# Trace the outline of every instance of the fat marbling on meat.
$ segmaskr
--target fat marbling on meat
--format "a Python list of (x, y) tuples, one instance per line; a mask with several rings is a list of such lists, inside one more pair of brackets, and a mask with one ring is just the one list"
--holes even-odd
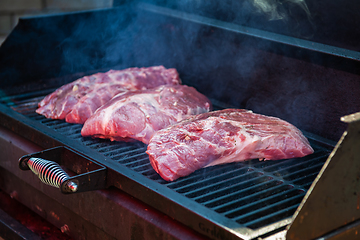
[(154, 132), (193, 115), (211, 111), (211, 103), (207, 97), (197, 91), (195, 88), (184, 85), (164, 85), (151, 89), (125, 92), (115, 96), (108, 102), (97, 110), (85, 123), (81, 131), (81, 135), (85, 137), (91, 136), (97, 138), (104, 138), (121, 141), (132, 139), (138, 140), (147, 144)]
[(253, 159), (275, 160), (302, 157), (314, 152), (308, 141), (301, 131), (291, 124), (278, 118), (266, 116), (241, 109), (225, 109), (194, 116), (162, 130), (157, 131), (151, 139), (146, 152), (149, 156), (151, 164), (155, 170), (164, 179), (168, 181), (173, 181), (180, 177), (186, 176), (201, 168), (226, 163), (242, 161)]
[(125, 91), (147, 89), (166, 84), (174, 85), (181, 83), (177, 70), (172, 68), (167, 69), (162, 66), (154, 66), (145, 68), (130, 68), (122, 70), (113, 70), (103, 73), (97, 73), (89, 76), (85, 76), (68, 84), (64, 85), (45, 97), (38, 105), (36, 112), (43, 115), (48, 118), (57, 119), (65, 119), (66, 122), (83, 124), (97, 109), (108, 101), (117, 94)]

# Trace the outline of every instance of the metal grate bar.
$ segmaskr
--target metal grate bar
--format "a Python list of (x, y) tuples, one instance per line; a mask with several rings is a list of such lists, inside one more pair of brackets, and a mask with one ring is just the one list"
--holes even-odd
[(141, 158), (136, 161), (125, 164), (124, 165), (130, 168), (135, 169), (139, 167), (141, 167), (145, 166), (149, 167), (149, 163), (150, 165), (148, 158), (143, 154), (142, 158)]
[(104, 151), (104, 155), (110, 157), (114, 160), (118, 160), (122, 158), (124, 158), (124, 154), (128, 154), (137, 150), (137, 149), (138, 148), (134, 149), (134, 146), (123, 146), (120, 148), (116, 148), (105, 153)]
[[(305, 171), (309, 168), (313, 167), (314, 163), (315, 164), (322, 159), (317, 158), (319, 159), (314, 160), (316, 161), (315, 163), (313, 159), (310, 163), (308, 162), (303, 162), (292, 165), (287, 167), (280, 170), (272, 170), (267, 172), (272, 172), (274, 175), (279, 176), (285, 177), (290, 175), (291, 174), (295, 174), (300, 173), (305, 170)], [(264, 169), (264, 171), (267, 171), (267, 169)]]
[[(129, 151), (124, 152), (112, 157), (112, 159), (113, 159), (117, 161), (122, 164), (130, 163), (135, 160), (139, 157), (142, 157), (144, 154), (145, 149), (140, 149), (136, 148), (138, 149), (132, 149)], [(148, 160), (148, 157), (147, 158)]]
[(307, 168), (309, 169), (307, 169), (299, 170), (292, 173), (290, 173), (284, 176), (284, 180), (285, 179), (289, 181), (299, 179), (299, 178), (307, 176), (310, 173), (319, 172), (323, 165), (323, 163), (319, 163), (313, 166)]
[(62, 122), (64, 123), (60, 123), (55, 126), (53, 126), (53, 130), (54, 129), (58, 131), (60, 131), (73, 132), (75, 130), (81, 130), (81, 125), (75, 124), (68, 124), (70, 123)]
[[(115, 142), (111, 144), (106, 144), (102, 146), (97, 147), (97, 150), (98, 152), (106, 154), (115, 152), (116, 151), (123, 151), (125, 150), (124, 147), (117, 145)], [(125, 147), (126, 149), (126, 146)]]
[[(248, 187), (237, 189), (231, 189), (231, 192), (224, 188), (222, 191), (211, 193), (204, 197), (199, 199), (195, 199), (196, 201), (201, 203), (208, 207), (213, 208), (219, 212), (217, 209), (238, 201), (240, 197), (245, 201), (246, 201), (254, 195), (252, 194), (262, 195), (263, 192), (269, 189), (273, 189), (277, 186), (283, 184), (283, 183), (277, 180), (273, 180), (261, 182), (258, 184)], [(261, 177), (265, 179), (268, 180), (268, 177)]]
[(225, 215), (229, 214), (238, 210), (242, 207), (257, 201), (262, 201), (266, 202), (267, 200), (272, 198), (275, 195), (281, 193), (281, 194), (285, 194), (289, 189), (293, 189), (293, 187), (294, 186), (281, 184), (282, 185), (276, 185), (272, 188), (269, 188), (264, 190), (260, 192), (253, 192), (253, 194), (251, 194), (241, 197), (241, 195), (238, 195), (238, 199), (234, 198), (224, 201), (224, 203), (213, 208), (216, 212), (225, 214)]
[(150, 164), (145, 164), (147, 165), (139, 166), (137, 167), (133, 169), (133, 170), (142, 174), (142, 172), (147, 172), (151, 166)]
[(61, 124), (65, 123), (61, 120), (51, 119), (43, 118), (45, 119), (41, 120), (41, 124), (42, 123), (47, 126), (50, 127), (55, 126), (59, 124)]
[(318, 175), (318, 172), (314, 172), (310, 174), (310, 175), (299, 178), (296, 180), (292, 182), (296, 185), (297, 185), (301, 186), (306, 189), (308, 188), (307, 185), (312, 183), (317, 175)]
[[(300, 168), (304, 165), (308, 164), (308, 162), (313, 163), (313, 162), (318, 160), (318, 161), (322, 160), (321, 158), (325, 155), (323, 154), (325, 153), (317, 152), (312, 155), (305, 156), (305, 157), (301, 159), (295, 158), (297, 159), (291, 159), (290, 161), (282, 160), (280, 160), (277, 164), (275, 160), (272, 164), (270, 161), (269, 165), (265, 166), (261, 166), (262, 170), (266, 172), (276, 172), (280, 173), (282, 172), (289, 171), (289, 169), (299, 166)], [(258, 168), (260, 167), (256, 166), (254, 167)], [(291, 164), (288, 163), (291, 161)]]
[(286, 192), (287, 199), (286, 197), (284, 200), (284, 195), (279, 193), (268, 198), (267, 201), (263, 201), (259, 200), (243, 206), (235, 211), (228, 213), (224, 213), (227, 217), (231, 218), (236, 221), (244, 223), (249, 222), (251, 218), (254, 218), (254, 216), (265, 211), (273, 211), (272, 207), (273, 208), (293, 200), (299, 197), (299, 195), (304, 195), (304, 192), (296, 189), (292, 189)]
[(249, 169), (239, 169), (233, 171), (220, 174), (217, 176), (212, 177), (200, 182), (196, 182), (190, 185), (185, 186), (180, 188), (174, 189), (175, 190), (180, 193), (186, 193), (188, 196), (193, 197), (202, 193), (208, 188), (215, 190), (219, 189), (224, 186), (228, 186), (231, 185), (236, 182), (248, 180), (256, 176), (258, 176), (262, 174), (258, 172), (253, 172), (253, 170)]
[(111, 142), (109, 142), (105, 140), (101, 139), (93, 139), (89, 137), (85, 138), (82, 138), (82, 143), (86, 146), (93, 149), (97, 149), (102, 146), (108, 146), (114, 144)]
[[(243, 189), (266, 181), (269, 181), (271, 179), (267, 176), (263, 176), (261, 172), (252, 172), (235, 178), (233, 178), (228, 181), (220, 182), (219, 184), (215, 184), (211, 185), (208, 187), (202, 188), (185, 194), (185, 196), (192, 198), (200, 197), (204, 195), (204, 194), (208, 194), (211, 193), (216, 194), (222, 191), (223, 195), (225, 190), (227, 192), (231, 191), (235, 191), (239, 189)], [(227, 188), (231, 185), (231, 190)], [(210, 188), (213, 191), (209, 191)]]
[(259, 227), (265, 226), (274, 222), (279, 221), (292, 216), (297, 208), (302, 198), (303, 197), (300, 197), (299, 202), (296, 204), (282, 209), (273, 213), (270, 213), (266, 215), (264, 215), (258, 219), (245, 223), (244, 226), (254, 229), (261, 228)]
[(240, 163), (233, 163), (229, 164), (221, 165), (215, 167), (211, 167), (200, 169), (185, 178), (181, 178), (174, 182), (170, 182), (166, 184), (168, 188), (174, 189), (181, 188), (190, 184), (193, 184), (198, 182), (202, 180), (210, 179), (211, 178), (216, 177), (226, 172), (231, 171), (238, 168), (242, 168), (244, 166)]

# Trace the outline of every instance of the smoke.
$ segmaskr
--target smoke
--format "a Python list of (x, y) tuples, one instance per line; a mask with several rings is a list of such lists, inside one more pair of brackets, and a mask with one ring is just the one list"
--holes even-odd
[(282, 20), (280, 19), (286, 20), (289, 16), (290, 9), (295, 6), (299, 7), (299, 9), (303, 10), (308, 18), (308, 19), (312, 18), (308, 7), (305, 1), (303, 0), (284, 0), (286, 1), (280, 0), (252, 0), (253, 5), (257, 10), (260, 13), (267, 15), (269, 20)]

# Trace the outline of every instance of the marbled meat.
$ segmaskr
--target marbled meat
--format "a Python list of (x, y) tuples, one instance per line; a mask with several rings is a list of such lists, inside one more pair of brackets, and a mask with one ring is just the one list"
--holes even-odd
[(146, 68), (130, 68), (122, 70), (113, 70), (103, 73), (97, 73), (89, 76), (85, 76), (71, 83), (64, 85), (45, 97), (38, 105), (36, 112), (43, 115), (48, 118), (57, 119), (65, 119), (66, 122), (73, 123), (84, 123), (95, 111), (98, 108), (107, 102), (118, 93), (131, 90), (140, 90), (152, 88), (166, 84), (174, 85), (181, 83), (177, 70), (172, 68), (168, 69), (162, 66), (155, 66)]
[(201, 168), (226, 163), (243, 161), (252, 159), (269, 160), (274, 160), (303, 157), (314, 152), (308, 141), (301, 131), (291, 124), (278, 118), (266, 116), (254, 113), (251, 111), (239, 109), (226, 109), (217, 111), (206, 113), (191, 117), (167, 128), (157, 131), (151, 139), (146, 152), (149, 156), (151, 164), (155, 170), (164, 179), (168, 181), (173, 181), (180, 177), (186, 176)]
[(186, 118), (192, 115), (203, 113), (211, 110), (211, 103), (207, 97), (197, 91), (195, 88), (184, 85), (167, 85), (157, 87), (152, 89), (127, 92), (118, 94), (108, 102), (97, 110), (85, 123), (81, 131), (81, 135), (85, 137), (91, 136), (95, 138), (104, 138), (113, 140), (124, 141), (131, 139), (135, 139), (143, 142), (147, 144), (154, 132)]

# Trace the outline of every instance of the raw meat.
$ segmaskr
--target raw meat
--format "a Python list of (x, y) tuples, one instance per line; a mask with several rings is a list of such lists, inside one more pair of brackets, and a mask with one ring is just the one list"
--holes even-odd
[(253, 159), (275, 160), (302, 157), (314, 152), (308, 141), (299, 129), (287, 122), (278, 118), (256, 114), (248, 110), (236, 109), (226, 109), (202, 114), (187, 119), (169, 127), (156, 132), (150, 141), (147, 150), (151, 164), (156, 171), (160, 174), (162, 178), (168, 181), (173, 181), (180, 177), (186, 176), (198, 169), (205, 167), (226, 163), (242, 161)]
[(206, 112), (211, 111), (211, 103), (207, 98), (192, 87), (184, 85), (165, 85), (153, 89), (133, 91), (118, 94), (107, 103), (101, 107), (85, 122), (81, 132), (83, 137), (89, 136), (101, 138), (107, 138), (112, 140), (127, 141), (129, 138), (141, 141), (147, 144), (154, 132), (177, 122), (189, 116)]
[(112, 97), (121, 92), (132, 90), (148, 89), (161, 85), (168, 84), (172, 85), (181, 83), (178, 73), (175, 69), (167, 69), (162, 66), (155, 66), (146, 68), (130, 68), (122, 70), (113, 70), (103, 73), (97, 73), (89, 76), (85, 76), (71, 83), (64, 85), (52, 93), (46, 96), (38, 105), (39, 107), (36, 112), (43, 115), (48, 118), (57, 119), (65, 119), (66, 122), (75, 123), (84, 123), (95, 111), (98, 108), (111, 99)]

